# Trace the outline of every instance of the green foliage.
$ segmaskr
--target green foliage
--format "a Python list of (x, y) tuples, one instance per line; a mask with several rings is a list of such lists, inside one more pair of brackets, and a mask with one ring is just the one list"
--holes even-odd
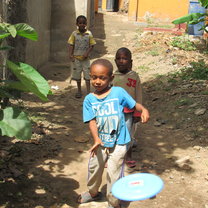
[(170, 79), (175, 79), (179, 78), (183, 80), (208, 80), (208, 65), (202, 60), (203, 61), (195, 62), (190, 63), (190, 67), (186, 67), (181, 69), (181, 70), (176, 73), (170, 75)]
[(208, 95), (208, 91), (202, 91), (201, 94), (204, 95)]
[(50, 90), (50, 88), (48, 84), (44, 78), (32, 67), (24, 63), (20, 63), (16, 64), (8, 60), (7, 61), (7, 65), (8, 67), (15, 75), (20, 81), (20, 82), (11, 83), (7, 85), (8, 87), (18, 89), (23, 91), (27, 91), (32, 92), (41, 99), (41, 100), (46, 101), (48, 100), (47, 96)]
[(28, 24), (22, 23), (17, 24), (13, 25), (12, 25), (8, 23), (0, 23), (0, 39), (3, 39), (9, 36), (12, 36), (14, 39), (17, 35), (20, 36), (21, 36), (31, 40), (36, 41), (38, 40), (38, 36), (36, 31), (30, 26)]
[(185, 16), (181, 17), (177, 19), (172, 22), (174, 24), (179, 24), (187, 22), (190, 24), (196, 24), (202, 21), (203, 21), (205, 20), (201, 18), (206, 16), (206, 14), (202, 13), (192, 13), (190, 14), (189, 14)]
[(174, 65), (178, 63), (178, 58), (177, 57), (173, 57), (172, 60), (172, 64)]
[(182, 98), (180, 99), (179, 99), (175, 102), (176, 106), (180, 106), (189, 105), (193, 103), (191, 99), (189, 98)]
[(208, 8), (208, 0), (199, 0), (199, 1), (203, 7)]
[[(4, 100), (13, 99), (19, 98), (21, 92), (31, 92), (42, 100), (47, 101), (48, 100), (47, 96), (51, 93), (50, 88), (47, 82), (38, 72), (38, 71), (31, 66), (25, 63), (15, 63), (9, 60), (5, 60), (6, 66), (2, 66), (10, 70), (15, 76), (17, 79), (17, 81), (11, 80), (0, 80), (0, 101)], [(0, 110), (0, 122), (1, 136), (5, 135), (10, 137), (14, 137), (25, 140), (31, 138), (32, 133), (31, 126), (31, 122), (27, 115), (19, 108), (15, 107), (7, 107), (2, 105), (2, 107)], [(6, 38), (10, 36), (13, 38), (20, 36), (37, 42), (38, 37), (37, 33), (32, 27), (27, 24), (23, 23), (12, 25), (8, 23), (0, 23), (0, 51), (4, 52), (6, 50), (10, 50), (14, 48), (5, 44)]]
[(148, 50), (147, 54), (153, 56), (158, 56), (160, 53), (158, 48), (156, 47), (152, 48), (149, 52)]
[(180, 75), (182, 79), (190, 80), (191, 79), (208, 80), (208, 67), (205, 63), (204, 61), (200, 61), (198, 62), (193, 62), (191, 63), (191, 67), (186, 67), (181, 70), (181, 75)]
[[(179, 24), (187, 22), (185, 23), (189, 24), (193, 24), (193, 25), (198, 23), (201, 22), (205, 22), (204, 26), (201, 27), (200, 30), (204, 30), (204, 31), (208, 32), (207, 28), (208, 24), (206, 20), (207, 16), (208, 16), (207, 12), (203, 13), (192, 13), (179, 18), (171, 22), (174, 24)], [(200, 3), (203, 7), (208, 8), (208, 0), (199, 0)]]
[(188, 51), (192, 51), (196, 50), (196, 48), (194, 44), (187, 38), (185, 37), (187, 36), (176, 36), (175, 38), (174, 36), (171, 42), (171, 44), (173, 47), (177, 47), (183, 50)]
[(1, 133), (3, 137), (5, 135), (11, 137), (15, 137), (18, 139), (26, 140), (31, 138), (32, 133), (31, 128), (31, 123), (27, 116), (24, 112), (17, 108), (9, 107), (7, 107), (7, 108), (0, 111), (0, 123)]
[(146, 72), (151, 70), (151, 68), (145, 65), (140, 65), (142, 66), (138, 66), (138, 70), (144, 72)]

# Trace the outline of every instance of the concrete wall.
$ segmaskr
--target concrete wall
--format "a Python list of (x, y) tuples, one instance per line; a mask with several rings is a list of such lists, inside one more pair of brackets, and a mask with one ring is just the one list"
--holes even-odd
[(50, 30), (51, 8), (51, 0), (43, 0), (45, 1), (39, 0), (9, 0), (7, 6), (7, 18), (6, 22), (13, 24), (20, 23), (26, 23), (33, 27), (37, 31), (39, 38), (37, 42), (26, 39), (18, 36), (14, 39), (10, 39), (10, 43), (15, 49), (10, 51), (9, 58), (14, 61), (19, 61), (27, 63), (31, 65), (35, 68), (37, 68), (49, 61), (50, 53)]
[[(67, 41), (72, 31), (76, 29), (76, 17), (79, 15), (85, 15), (88, 20), (89, 28), (94, 19), (94, 0), (8, 0), (8, 17), (7, 22), (14, 24), (22, 22), (28, 23), (30, 25), (37, 31), (39, 37), (37, 42), (18, 37), (15, 40), (11, 39), (11, 45), (15, 47), (15, 50), (12, 51), (10, 55), (11, 60), (16, 61), (20, 61), (25, 62), (31, 65), (36, 68), (40, 67), (49, 61), (62, 62), (69, 62), (68, 55), (68, 46)], [(2, 11), (2, 0), (0, 2), (0, 14)]]
[(49, 60), (50, 56), (50, 37), (51, 15), (51, 0), (27, 0), (27, 13), (28, 23), (34, 28), (35, 28), (38, 33), (38, 40), (37, 42), (28, 40), (26, 44), (26, 50), (25, 59), (26, 63), (30, 64), (35, 67), (38, 67), (44, 64)]
[[(90, 0), (52, 0), (52, 6), (51, 27), (51, 60), (57, 62), (67, 62), (69, 61), (68, 56), (68, 46), (67, 41), (70, 35), (76, 28), (76, 17), (80, 15), (84, 15), (88, 18), (88, 22), (90, 22), (90, 5), (92, 2), (94, 7), (94, 1)], [(94, 9), (93, 12), (94, 14)]]
[(165, 0), (159, 0), (155, 1), (149, 0), (139, 0), (138, 11), (138, 18), (144, 18), (147, 13), (148, 12), (151, 16), (152, 14), (152, 18), (158, 18), (167, 21), (171, 21), (177, 18), (185, 15), (188, 14), (189, 2), (189, 0), (169, 0), (167, 4), (167, 1)]

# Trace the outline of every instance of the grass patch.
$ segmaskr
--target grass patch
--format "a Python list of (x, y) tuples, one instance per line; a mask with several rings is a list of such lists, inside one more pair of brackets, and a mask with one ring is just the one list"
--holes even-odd
[(208, 95), (208, 91), (202, 91), (201, 94), (204, 95)]
[(196, 50), (196, 46), (189, 40), (187, 36), (176, 36), (175, 38), (174, 36), (170, 44), (174, 47), (176, 47), (183, 50), (188, 51), (192, 51)]
[(147, 53), (147, 55), (156, 56), (160, 55), (161, 51), (161, 50), (162, 49), (157, 46), (153, 46)]
[(169, 75), (169, 79), (171, 80), (179, 78), (183, 80), (208, 80), (208, 65), (203, 61), (205, 60), (202, 60), (198, 62), (191, 62), (189, 67), (185, 67), (181, 69), (177, 72)]
[(151, 70), (151, 68), (145, 65), (140, 65), (142, 66), (138, 66), (138, 70), (142, 72), (146, 72)]
[(148, 27), (152, 27), (161, 28), (170, 29), (174, 28), (174, 26), (170, 24), (163, 24), (159, 25), (161, 24), (155, 24), (153, 23), (151, 24), (152, 23), (148, 24)]
[(178, 63), (178, 58), (177, 57), (173, 57), (172, 60), (172, 64), (174, 65)]
[(156, 48), (154, 48), (147, 52), (148, 55), (157, 56), (160, 54), (158, 49)]
[(180, 98), (182, 99), (178, 99), (175, 103), (176, 106), (180, 106), (189, 105), (193, 103), (191, 99), (189, 98)]

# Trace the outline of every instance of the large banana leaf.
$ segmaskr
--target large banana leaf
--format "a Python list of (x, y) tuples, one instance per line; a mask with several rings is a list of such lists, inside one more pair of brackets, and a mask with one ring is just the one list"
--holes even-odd
[(187, 22), (187, 23), (192, 24), (197, 24), (201, 19), (201, 18), (205, 16), (205, 14), (203, 13), (193, 13), (189, 14), (185, 16), (179, 18), (171, 22), (174, 24), (179, 24)]
[(0, 39), (6, 38), (7, 37), (11, 35), (14, 39), (15, 38), (17, 34), (18, 35), (34, 41), (37, 41), (38, 37), (38, 35), (36, 31), (29, 25), (25, 23), (20, 23), (13, 25), (12, 25), (8, 23), (0, 23)]
[(0, 39), (2, 39), (10, 35), (10, 34), (7, 28), (10, 24), (6, 23), (0, 23)]
[(9, 25), (7, 28), (7, 29), (13, 38), (15, 38), (17, 34), (17, 33), (16, 29), (14, 25)]
[(38, 39), (38, 35), (36, 31), (30, 26), (28, 24), (22, 23), (18, 23), (20, 24), (15, 24), (14, 27), (16, 28), (17, 34), (18, 35), (34, 41), (37, 41)]
[(199, 0), (200, 4), (201, 2), (202, 7), (203, 7), (207, 8), (208, 6), (208, 0)]
[(13, 100), (14, 96), (13, 95), (3, 88), (0, 88), (0, 97), (3, 98), (12, 98)]
[(30, 91), (26, 88), (25, 87), (20, 81), (5, 81), (5, 85), (4, 86), (9, 89), (13, 89), (25, 92), (29, 92)]
[(0, 31), (0, 39), (3, 39), (11, 35), (9, 34), (11, 33), (8, 33)]
[(10, 46), (5, 46), (1, 47), (0, 45), (0, 50), (10, 50), (15, 48)]
[(50, 87), (45, 79), (31, 66), (27, 64), (23, 63), (19, 62), (21, 63), (16, 64), (11, 61), (7, 60), (6, 65), (7, 63), (7, 66), (21, 82), (25, 89), (33, 93), (41, 99), (41, 100), (46, 101), (48, 100), (47, 95), (52, 93), (51, 92)]
[(31, 123), (26, 114), (17, 108), (7, 107), (9, 108), (4, 109), (0, 111), (0, 123), (1, 135), (3, 136), (5, 135), (11, 137), (15, 137), (18, 139), (26, 140), (31, 138), (32, 132), (31, 127)]

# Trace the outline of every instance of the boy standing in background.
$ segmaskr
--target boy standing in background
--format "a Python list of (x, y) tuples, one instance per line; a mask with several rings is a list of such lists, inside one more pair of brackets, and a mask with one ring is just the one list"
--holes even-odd
[[(132, 56), (131, 51), (127, 48), (123, 47), (119, 49), (118, 49), (116, 53), (115, 60), (118, 70), (114, 73), (114, 76), (113, 85), (121, 87), (127, 91), (132, 97), (136, 102), (142, 103), (142, 92), (141, 83), (140, 79), (138, 75), (135, 71), (132, 71)], [(127, 126), (132, 139), (131, 143), (128, 150), (126, 157), (126, 165), (130, 168), (132, 168), (136, 166), (136, 161), (132, 160), (132, 149), (135, 141), (134, 136), (136, 129), (137, 122), (140, 120), (140, 112), (139, 112), (134, 109), (124, 108), (124, 111), (126, 123)]]
[(85, 16), (81, 15), (77, 17), (76, 22), (78, 29), (72, 33), (68, 40), (69, 46), (69, 57), (70, 59), (73, 63), (72, 76), (72, 80), (75, 80), (77, 83), (77, 92), (75, 95), (76, 98), (81, 98), (82, 96), (81, 84), (82, 72), (83, 72), (84, 77), (86, 85), (87, 95), (90, 91), (90, 79), (89, 72), (90, 64), (89, 55), (93, 48), (93, 47), (96, 43), (91, 32), (90, 31), (86, 29), (87, 24), (87, 20)]

